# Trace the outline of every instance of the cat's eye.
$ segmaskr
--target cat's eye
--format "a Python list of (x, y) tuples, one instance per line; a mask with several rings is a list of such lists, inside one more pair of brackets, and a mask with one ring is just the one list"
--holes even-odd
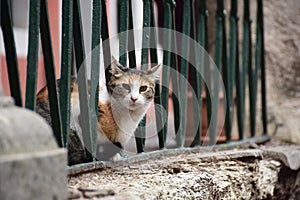
[(147, 86), (141, 86), (139, 90), (141, 92), (145, 92), (147, 90)]
[(122, 86), (124, 89), (130, 91), (130, 85), (128, 84), (123, 83)]

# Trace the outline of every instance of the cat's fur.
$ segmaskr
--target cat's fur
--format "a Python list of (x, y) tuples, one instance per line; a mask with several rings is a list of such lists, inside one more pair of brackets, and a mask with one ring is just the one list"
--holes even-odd
[[(154, 96), (155, 82), (158, 80), (160, 71), (160, 64), (147, 71), (142, 71), (121, 66), (113, 57), (113, 61), (111, 65), (111, 77), (107, 86), (99, 84), (98, 121), (98, 147), (97, 156), (99, 159), (111, 157), (121, 148), (125, 145), (132, 136), (139, 123), (147, 111)], [(80, 111), (78, 92), (78, 87), (73, 79), (71, 86), (71, 95), (70, 140), (68, 148), (68, 156), (69, 164), (75, 164), (88, 161), (82, 142), (82, 132), (79, 125)], [(51, 126), (51, 122), (47, 87), (45, 87), (37, 94), (37, 112), (46, 119)]]

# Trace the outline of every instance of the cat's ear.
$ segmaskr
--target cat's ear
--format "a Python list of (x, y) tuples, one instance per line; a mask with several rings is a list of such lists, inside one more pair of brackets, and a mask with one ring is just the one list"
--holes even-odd
[(162, 64), (159, 64), (153, 67), (147, 71), (148, 76), (152, 76), (151, 77), (154, 81), (159, 80), (160, 76), (161, 68), (162, 68)]
[(121, 77), (124, 73), (125, 71), (126, 73), (126, 68), (119, 63), (114, 57), (113, 55), (112, 58), (111, 69), (110, 71), (113, 76), (117, 78)]

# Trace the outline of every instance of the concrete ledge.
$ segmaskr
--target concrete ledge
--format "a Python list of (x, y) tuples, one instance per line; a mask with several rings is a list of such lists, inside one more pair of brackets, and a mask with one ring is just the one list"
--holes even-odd
[(14, 106), (12, 97), (0, 97), (0, 200), (12, 200), (16, 199), (29, 200), (35, 200), (46, 199), (54, 200), (67, 198), (67, 182), (66, 177), (67, 155), (65, 149), (59, 149), (53, 136), (52, 129), (41, 116), (31, 111)]
[(300, 146), (298, 145), (291, 145), (287, 146), (284, 146), (268, 147), (264, 149), (263, 157), (271, 157), (272, 159), (281, 161), (285, 166), (293, 170), (299, 170), (300, 168)]
[(4, 200), (20, 199), (24, 200), (57, 199), (67, 199), (67, 189), (66, 168), (67, 162), (65, 149), (56, 149), (56, 150), (37, 152), (33, 152), (21, 154), (0, 155), (0, 189), (1, 199)]

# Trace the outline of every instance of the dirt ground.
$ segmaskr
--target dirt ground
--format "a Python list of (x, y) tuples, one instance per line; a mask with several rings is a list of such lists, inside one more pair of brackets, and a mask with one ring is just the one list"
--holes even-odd
[[(234, 149), (225, 151), (184, 153), (180, 155), (162, 155), (155, 158), (140, 162), (134, 163), (128, 163), (124, 162), (121, 166), (116, 167), (104, 168), (85, 173), (69, 176), (68, 182), (69, 190), (69, 199), (157, 199), (257, 199), (286, 199), (284, 196), (276, 197), (276, 194), (285, 194), (279, 189), (280, 173), (284, 166), (280, 161), (267, 156), (262, 149), (267, 146), (250, 149)], [(299, 178), (296, 181), (295, 186), (300, 187), (300, 173), (297, 173)], [(286, 195), (289, 199), (296, 199), (296, 192), (293, 198), (290, 194)], [(296, 191), (298, 195), (300, 195), (300, 191)]]

